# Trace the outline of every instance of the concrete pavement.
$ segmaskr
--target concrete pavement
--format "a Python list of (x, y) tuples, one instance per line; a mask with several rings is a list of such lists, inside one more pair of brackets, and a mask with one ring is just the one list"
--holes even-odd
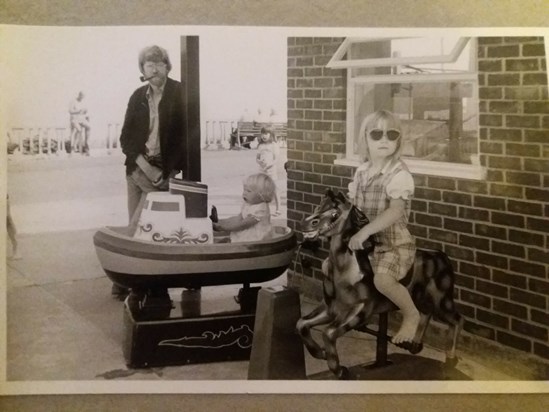
[[(126, 224), (125, 185), (122, 157), (118, 154), (98, 153), (88, 157), (37, 159), (10, 159), (8, 167), (9, 193), (13, 216), (20, 233), (21, 260), (8, 261), (7, 268), (7, 381), (147, 380), (160, 381), (185, 380), (243, 380), (247, 379), (248, 361), (241, 361), (133, 370), (126, 367), (122, 353), (122, 304), (110, 297), (110, 282), (103, 272), (95, 255), (92, 238), (97, 228), (107, 225)], [(254, 151), (221, 151), (202, 152), (202, 181), (209, 185), (209, 204), (215, 204), (222, 216), (236, 214), (239, 208), (243, 177), (256, 171)], [(351, 332), (338, 341), (338, 348), (344, 365), (358, 365), (374, 360), (375, 338), (358, 332)], [(462, 358), (458, 370), (473, 380), (514, 380), (513, 375), (489, 368), (472, 359)], [(240, 285), (203, 288), (203, 306), (227, 308), (235, 304), (233, 299)], [(327, 369), (326, 363), (312, 358), (306, 354), (307, 375), (321, 374), (319, 379), (331, 379), (323, 374)], [(427, 347), (421, 355), (431, 359), (441, 360), (445, 357), (441, 350)], [(286, 284), (286, 276), (281, 277), (263, 286)], [(281, 195), (283, 216), (286, 212), (286, 196), (284, 188)], [(303, 311), (310, 309), (314, 303), (302, 298)], [(169, 290), (173, 300), (178, 301), (181, 290)], [(280, 184), (283, 189), (286, 181), (282, 178)], [(277, 223), (286, 224), (282, 216)], [(390, 352), (401, 352), (391, 346)]]

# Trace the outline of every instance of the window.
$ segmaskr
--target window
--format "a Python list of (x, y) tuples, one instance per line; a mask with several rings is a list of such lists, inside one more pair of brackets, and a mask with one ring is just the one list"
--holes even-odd
[(168, 201), (161, 202), (153, 201), (152, 204), (151, 210), (154, 211), (160, 211), (179, 212), (180, 211), (178, 202), (166, 202)]
[(337, 163), (355, 165), (358, 161), (357, 145), (360, 124), (366, 115), (376, 110), (385, 109), (397, 114), (401, 118), (404, 138), (403, 157), (413, 173), (481, 179), (485, 175), (479, 163), (478, 136), (478, 78), (476, 64), (476, 39), (449, 37), (435, 38), (418, 38), (346, 39), (327, 65), (332, 68), (346, 68), (348, 72), (347, 81), (347, 148), (345, 159), (339, 159)]

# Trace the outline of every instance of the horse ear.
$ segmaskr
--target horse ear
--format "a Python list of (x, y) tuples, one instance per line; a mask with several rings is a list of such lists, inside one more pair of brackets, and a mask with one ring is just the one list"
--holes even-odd
[(338, 192), (337, 194), (337, 198), (343, 203), (346, 203), (347, 199), (346, 197), (342, 192)]
[(335, 198), (335, 196), (332, 190), (330, 189), (328, 189), (325, 194), (325, 196), (331, 198), (329, 199), (334, 200)]

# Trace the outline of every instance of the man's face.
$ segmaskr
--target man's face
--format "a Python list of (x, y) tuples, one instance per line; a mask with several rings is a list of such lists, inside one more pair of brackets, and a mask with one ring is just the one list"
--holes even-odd
[(168, 71), (166, 63), (160, 62), (146, 61), (143, 66), (143, 73), (146, 78), (153, 76), (149, 81), (149, 83), (158, 86), (162, 86), (165, 82), (167, 77)]

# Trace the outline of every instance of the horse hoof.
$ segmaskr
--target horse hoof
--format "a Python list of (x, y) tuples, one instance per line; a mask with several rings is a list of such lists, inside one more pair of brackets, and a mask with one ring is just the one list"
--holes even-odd
[(456, 366), (458, 362), (458, 358), (457, 357), (454, 357), (450, 358), (446, 358), (445, 364), (445, 368), (450, 369), (454, 369)]
[(351, 375), (348, 368), (344, 367), (340, 367), (341, 371), (339, 375), (339, 380), (350, 380), (351, 376)]
[(423, 343), (421, 342), (415, 342), (403, 341), (405, 342), (396, 343), (395, 345), (410, 352), (410, 353), (415, 355), (416, 354), (422, 351), (423, 347)]
[(420, 353), (423, 349), (423, 343), (421, 342), (413, 342), (411, 343), (411, 347), (412, 348), (408, 349), (410, 353), (415, 355), (416, 354)]

